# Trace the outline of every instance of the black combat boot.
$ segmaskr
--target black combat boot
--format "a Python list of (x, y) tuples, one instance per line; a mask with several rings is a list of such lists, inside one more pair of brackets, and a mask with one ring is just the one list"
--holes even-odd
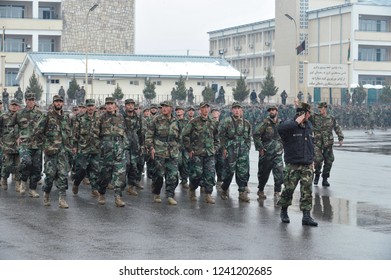
[(318, 223), (311, 217), (310, 212), (309, 210), (303, 210), (303, 214), (302, 225), (314, 226), (318, 226)]
[(320, 174), (315, 174), (314, 183), (314, 185), (318, 185), (319, 177), (320, 179)]
[(325, 187), (329, 187), (330, 185), (328, 181), (327, 182), (327, 177), (323, 177), (322, 186)]
[(290, 223), (290, 221), (287, 210), (289, 208), (285, 207), (282, 207), (281, 210), (280, 217), (282, 222), (285, 223)]

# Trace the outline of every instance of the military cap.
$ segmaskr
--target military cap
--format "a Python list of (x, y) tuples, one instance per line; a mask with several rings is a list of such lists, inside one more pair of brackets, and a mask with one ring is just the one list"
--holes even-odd
[(101, 110), (105, 110), (106, 109), (105, 105), (102, 105), (98, 108)]
[(242, 108), (242, 105), (238, 102), (233, 102), (231, 106), (231, 108), (233, 108), (237, 107)]
[(269, 105), (267, 108), (268, 113), (270, 110), (277, 110), (278, 112), (278, 110), (277, 106), (273, 105)]
[(178, 105), (177, 107), (176, 105), (175, 111), (178, 110), (185, 110), (183, 106)]
[(150, 108), (148, 107), (144, 107), (143, 110), (143, 112), (150, 110)]
[(157, 109), (158, 108), (157, 104), (151, 104), (150, 108), (152, 109), (153, 108)]
[(80, 107), (86, 108), (85, 107), (87, 106), (83, 103), (81, 103), (77, 106)]
[(164, 101), (160, 103), (160, 106), (165, 106), (172, 107), (173, 105), (171, 101)]
[(72, 109), (73, 111), (77, 111), (79, 109), (78, 106), (74, 106)]
[(53, 98), (53, 102), (56, 101), (63, 101), (63, 97), (59, 95), (54, 95)]
[(20, 102), (16, 99), (12, 99), (10, 102), (11, 105), (16, 105), (20, 106)]
[(130, 104), (131, 103), (135, 104), (137, 103), (133, 100), (135, 99), (126, 99), (125, 102), (125, 104)]
[(200, 103), (199, 108), (202, 108), (208, 106), (206, 107), (210, 107), (208, 103), (204, 101)]
[(110, 103), (114, 103), (115, 105), (116, 101), (114, 97), (106, 97), (105, 100), (105, 104)]
[(212, 107), (211, 112), (218, 111), (220, 111), (219, 108), (216, 107)]
[(189, 106), (187, 109), (187, 111), (193, 110), (194, 112), (195, 110), (196, 109), (192, 106)]
[(318, 103), (317, 107), (320, 108), (324, 108), (322, 107), (327, 108), (328, 104), (327, 106), (327, 102), (321, 102), (319, 103)]
[(311, 112), (311, 106), (308, 104), (303, 102), (296, 108), (296, 112)]
[(29, 99), (35, 99), (35, 94), (30, 92), (25, 94), (25, 98), (26, 100)]
[(86, 106), (94, 106), (95, 104), (95, 100), (93, 99), (87, 99), (86, 102)]

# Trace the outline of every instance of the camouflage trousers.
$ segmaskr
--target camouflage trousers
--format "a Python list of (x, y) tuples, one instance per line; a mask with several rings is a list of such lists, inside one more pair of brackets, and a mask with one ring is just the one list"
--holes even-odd
[(140, 152), (137, 157), (137, 173), (136, 177), (137, 181), (139, 181), (141, 180), (144, 169), (145, 161), (145, 157), (144, 153)]
[(59, 196), (64, 196), (68, 187), (68, 173), (70, 168), (69, 165), (69, 155), (66, 151), (62, 149), (57, 154), (53, 155), (45, 155), (44, 171), (45, 175), (45, 184), (42, 188), (43, 192), (50, 193), (52, 189), (54, 182), (59, 192)]
[(114, 188), (114, 197), (121, 197), (126, 183), (126, 159), (124, 147), (122, 140), (108, 141), (104, 140), (101, 145), (100, 164), (100, 174), (98, 182), (100, 194), (105, 194), (108, 184), (111, 183)]
[(291, 205), (293, 196), (295, 189), (300, 181), (300, 210), (312, 210), (312, 189), (313, 169), (312, 165), (290, 164), (286, 164), (284, 171), (284, 189), (282, 190), (281, 197), (277, 204), (282, 207), (287, 207)]
[(283, 171), (283, 164), (282, 153), (278, 153), (270, 154), (266, 152), (263, 156), (259, 156), (258, 165), (258, 188), (260, 192), (264, 191), (265, 186), (267, 182), (271, 172), (273, 173), (274, 183), (274, 192), (281, 192), (281, 186), (283, 183), (284, 178)]
[(76, 155), (75, 166), (75, 172), (72, 177), (76, 186), (79, 186), (86, 175), (90, 182), (91, 188), (93, 190), (98, 190), (99, 186), (98, 185), (99, 171), (100, 173), (99, 166), (99, 158), (100, 160), (99, 154), (79, 153)]
[(221, 152), (218, 152), (215, 156), (215, 169), (217, 180), (218, 181), (220, 182), (224, 180), (222, 178), (224, 166), (224, 159)]
[(139, 155), (133, 151), (126, 151), (126, 171), (127, 183), (133, 186), (137, 185), (136, 184), (136, 181), (139, 181), (141, 178), (140, 174), (139, 176), (138, 163), (139, 159)]
[(184, 149), (180, 151), (180, 154), (178, 160), (178, 165), (179, 175), (181, 180), (187, 181), (187, 180), (189, 176), (189, 156), (186, 150), (184, 150)]
[(7, 178), (9, 177), (11, 173), (15, 175), (15, 179), (16, 181), (20, 181), (21, 179), (21, 175), (18, 167), (20, 160), (19, 154), (15, 153), (5, 153), (3, 156), (3, 165), (1, 169), (1, 177), (3, 178)]
[(193, 190), (197, 189), (202, 180), (202, 186), (205, 187), (205, 193), (210, 194), (213, 192), (213, 188), (215, 184), (215, 156), (214, 155), (210, 156), (193, 156), (190, 160), (190, 167), (189, 174), (190, 188)]
[(245, 191), (245, 187), (247, 186), (250, 175), (249, 172), (249, 152), (248, 148), (243, 145), (231, 145), (227, 150), (227, 156), (224, 160), (224, 167), (222, 175), (223, 183), (221, 187), (223, 190), (227, 190), (231, 183), (235, 173), (235, 180), (238, 186), (239, 193)]
[(166, 194), (167, 197), (174, 197), (176, 188), (178, 184), (178, 160), (175, 158), (166, 158), (160, 157), (155, 155), (154, 164), (155, 168), (152, 180), (152, 193), (158, 195), (159, 195), (163, 186), (163, 180), (165, 180)]
[(20, 162), (19, 165), (19, 171), (21, 175), (21, 180), (25, 182), (30, 178), (30, 189), (35, 190), (38, 182), (41, 178), (42, 172), (42, 149), (30, 149), (25, 146), (20, 146), (19, 149)]
[[(314, 159), (315, 165), (315, 174), (321, 174), (322, 172), (322, 177), (328, 178), (330, 175), (331, 168), (334, 161), (335, 160), (333, 152), (333, 147), (331, 146), (332, 147), (323, 148), (315, 145), (314, 154), (315, 152), (315, 161)], [(323, 172), (322, 169), (322, 164), (323, 166)]]

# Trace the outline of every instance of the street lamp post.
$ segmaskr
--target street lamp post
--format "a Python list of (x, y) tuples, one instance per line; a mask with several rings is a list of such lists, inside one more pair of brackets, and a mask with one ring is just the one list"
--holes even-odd
[[(89, 10), (87, 13), (86, 18), (86, 26), (85, 30), (86, 34), (86, 45), (85, 60), (86, 60), (85, 64), (86, 68), (85, 75), (85, 87), (86, 97), (88, 93), (88, 53), (89, 49), (88, 30), (88, 20), (90, 12), (94, 11), (99, 5), (98, 3), (95, 3)], [(91, 98), (93, 97), (91, 94)]]
[[(295, 88), (295, 97), (298, 93), (298, 55), (295, 53)], [(286, 17), (290, 20), (294, 22), (295, 28), (295, 44), (296, 42), (295, 48), (295, 50), (298, 45), (298, 31), (297, 24), (294, 18), (288, 14), (285, 14)]]

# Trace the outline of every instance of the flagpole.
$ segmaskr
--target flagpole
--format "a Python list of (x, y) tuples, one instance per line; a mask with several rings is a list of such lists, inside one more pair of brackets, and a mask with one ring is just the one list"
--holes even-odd
[[(350, 59), (351, 47), (350, 37), (348, 40), (348, 54), (347, 58), (348, 72), (348, 93), (350, 98), (350, 89), (351, 85), (349, 84), (351, 84), (350, 79), (350, 67), (351, 63)], [(349, 103), (345, 104), (348, 105), (348, 104)], [(349, 101), (350, 103), (350, 100)]]
[(289, 20), (293, 21), (293, 22), (295, 26), (295, 42), (296, 40), (295, 49), (295, 86), (295, 98), (297, 98), (298, 90), (298, 73), (299, 59), (297, 53), (296, 48), (298, 45), (298, 29), (297, 24), (294, 18), (288, 14), (285, 14), (285, 15)]

